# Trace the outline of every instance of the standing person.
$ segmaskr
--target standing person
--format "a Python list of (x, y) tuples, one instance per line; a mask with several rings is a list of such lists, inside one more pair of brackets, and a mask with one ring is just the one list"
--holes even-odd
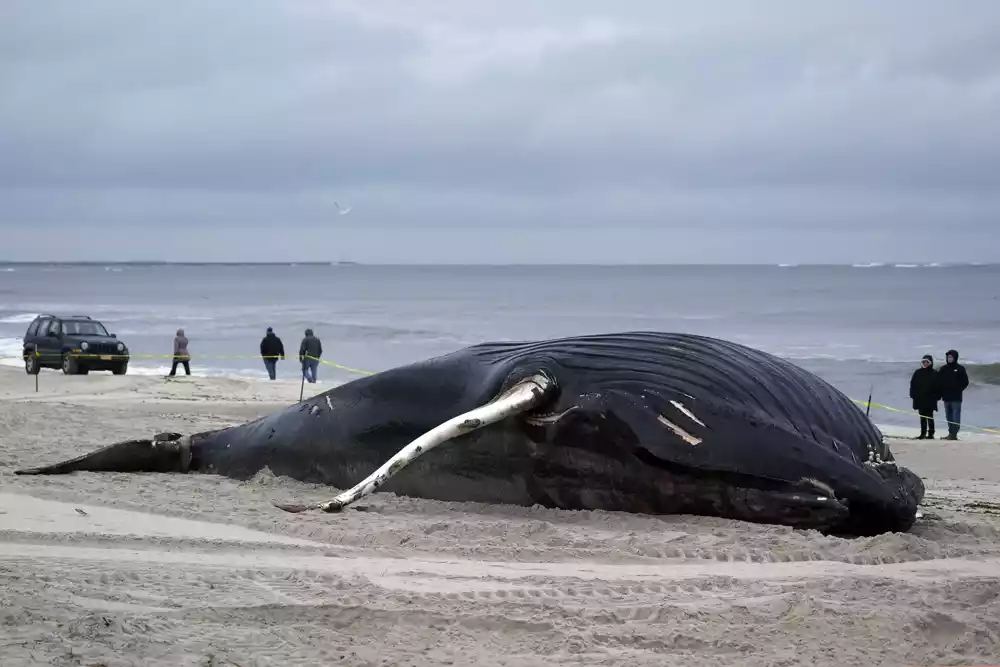
[(281, 339), (274, 334), (272, 327), (268, 327), (265, 335), (260, 344), (260, 352), (269, 376), (270, 380), (276, 380), (276, 364), (279, 358), (285, 360), (285, 352)]
[(957, 436), (960, 429), (963, 393), (969, 384), (969, 379), (965, 368), (958, 361), (959, 355), (957, 350), (951, 349), (946, 352), (946, 364), (939, 369), (940, 393), (941, 398), (944, 403), (945, 412), (949, 434), (943, 439), (952, 440), (958, 440)]
[(935, 428), (934, 413), (937, 409), (940, 391), (938, 373), (933, 366), (933, 359), (931, 355), (923, 355), (921, 362), (921, 366), (913, 372), (910, 382), (909, 395), (912, 400), (913, 409), (917, 410), (920, 417), (920, 434), (918, 439), (935, 439)]
[(315, 384), (319, 360), (322, 354), (322, 345), (320, 339), (314, 336), (312, 328), (308, 328), (304, 331), (305, 335), (300, 345), (299, 358), (302, 365), (302, 372), (307, 381)]
[(191, 374), (189, 362), (190, 356), (188, 350), (188, 340), (182, 328), (178, 328), (173, 344), (173, 357), (172, 366), (169, 375), (175, 377), (178, 364), (183, 364), (187, 376)]

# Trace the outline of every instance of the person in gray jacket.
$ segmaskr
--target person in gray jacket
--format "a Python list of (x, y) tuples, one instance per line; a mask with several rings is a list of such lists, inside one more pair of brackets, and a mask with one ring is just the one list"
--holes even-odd
[(305, 329), (305, 335), (300, 345), (299, 358), (302, 365), (302, 371), (306, 380), (311, 383), (316, 383), (318, 365), (322, 354), (322, 345), (320, 339), (314, 336), (313, 330), (310, 328)]
[(168, 376), (175, 376), (178, 364), (183, 365), (186, 375), (190, 375), (190, 355), (188, 351), (188, 346), (189, 342), (182, 328), (177, 330), (173, 345), (173, 354), (172, 365)]

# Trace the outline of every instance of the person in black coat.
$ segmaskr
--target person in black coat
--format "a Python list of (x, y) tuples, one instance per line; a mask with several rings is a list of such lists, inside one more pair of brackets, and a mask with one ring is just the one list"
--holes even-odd
[(281, 339), (274, 334), (272, 327), (268, 327), (265, 335), (260, 344), (260, 353), (269, 376), (270, 380), (276, 379), (276, 366), (278, 359), (285, 359), (285, 351)]
[(946, 363), (939, 369), (940, 395), (944, 405), (949, 434), (944, 438), (950, 440), (957, 440), (957, 436), (960, 429), (963, 392), (969, 385), (969, 378), (965, 367), (958, 363), (959, 354), (957, 350), (951, 349), (946, 352)]
[(934, 439), (935, 427), (934, 413), (937, 409), (937, 404), (940, 397), (940, 384), (937, 370), (933, 366), (933, 359), (931, 355), (924, 355), (921, 361), (921, 366), (913, 372), (910, 382), (909, 396), (912, 400), (913, 409), (918, 411), (920, 418), (920, 435), (917, 439)]

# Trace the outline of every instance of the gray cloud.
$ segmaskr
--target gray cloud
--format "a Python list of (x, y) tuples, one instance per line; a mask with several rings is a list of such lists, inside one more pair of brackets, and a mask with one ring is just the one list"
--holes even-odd
[[(450, 0), (274, 3), (261, 0), (182, 4), (6, 0), (0, 27), (0, 222), (17, 255), (107, 257), (104, 248), (31, 246), (28, 234), (52, 233), (70, 241), (98, 223), (126, 230), (131, 257), (218, 259), (220, 246), (237, 259), (312, 259), (325, 250), (301, 246), (302, 234), (334, 245), (337, 254), (367, 261), (449, 260), (460, 237), (464, 261), (983, 261), (1000, 259), (989, 249), (1000, 179), (1000, 3), (971, 0), (958, 9), (933, 2), (751, 3), (599, 2), (588, 0), (483, 4)], [(287, 239), (263, 245), (225, 242), (226, 234), (248, 231), (252, 239), (271, 226)], [(194, 232), (216, 241), (196, 249), (173, 238)], [(334, 200), (354, 206), (351, 216), (335, 216)]]

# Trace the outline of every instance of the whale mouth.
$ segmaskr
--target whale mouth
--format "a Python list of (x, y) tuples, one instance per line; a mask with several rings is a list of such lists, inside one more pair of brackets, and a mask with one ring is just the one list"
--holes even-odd
[(556, 390), (556, 384), (548, 374), (540, 372), (528, 377), (505, 385), (498, 395), (487, 403), (450, 419), (420, 436), (404, 447), (364, 480), (329, 501), (310, 505), (290, 503), (271, 503), (280, 509), (295, 513), (311, 509), (320, 509), (327, 512), (336, 512), (377, 489), (386, 481), (421, 455), (457, 437), (513, 416), (525, 414), (537, 409), (548, 401)]
[(188, 472), (191, 461), (191, 438), (177, 433), (168, 432), (154, 435), (151, 439), (136, 439), (119, 442), (71, 459), (40, 467), (16, 470), (15, 475), (44, 475), (67, 474), (78, 471), (103, 472)]

